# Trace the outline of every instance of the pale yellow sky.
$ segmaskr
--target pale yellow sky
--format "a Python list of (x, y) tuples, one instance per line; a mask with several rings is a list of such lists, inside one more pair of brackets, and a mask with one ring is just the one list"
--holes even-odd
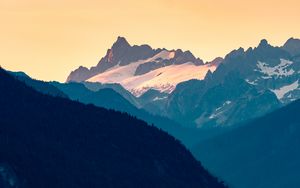
[(205, 61), (209, 61), (218, 56), (223, 56), (235, 48), (242, 47), (246, 48), (257, 45), (262, 38), (266, 38), (272, 45), (281, 45), (290, 37), (300, 38), (300, 0), (287, 0), (283, 1), (275, 0), (183, 0), (69, 0), (0, 0), (0, 37), (1, 65), (10, 70), (21, 70), (38, 79), (64, 81), (70, 72), (81, 65), (89, 67), (96, 65), (100, 58), (105, 55), (106, 50), (111, 46), (118, 36), (125, 36), (131, 44), (148, 44), (155, 48), (161, 48), (190, 50)]

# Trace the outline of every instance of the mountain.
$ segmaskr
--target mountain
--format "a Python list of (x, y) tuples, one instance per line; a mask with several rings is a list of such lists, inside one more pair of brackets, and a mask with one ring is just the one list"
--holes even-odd
[(177, 84), (176, 88), (160, 103), (145, 109), (150, 112), (163, 115), (184, 125), (194, 127), (204, 127), (227, 126), (232, 125), (258, 117), (263, 115), (300, 98), (300, 88), (299, 84), (300, 68), (300, 58), (296, 55), (298, 48), (298, 39), (289, 39), (283, 47), (275, 47), (270, 45), (266, 40), (262, 40), (256, 48), (250, 48), (246, 51), (242, 48), (232, 51), (223, 59), (218, 58), (212, 62), (218, 64), (216, 71), (208, 71), (203, 80), (194, 79)]
[(286, 187), (295, 188), (300, 186), (300, 181), (299, 177), (300, 171), (300, 152), (299, 148), (300, 142), (300, 118), (299, 114), (300, 108), (300, 101), (298, 100), (290, 104), (265, 116), (244, 124), (233, 130), (211, 139), (201, 142), (197, 147), (193, 148), (193, 152), (198, 159), (202, 161), (206, 168), (211, 171), (216, 175), (221, 177), (228, 183), (230, 187), (247, 188), (263, 188), (267, 187), (278, 188)]
[(162, 110), (163, 110), (162, 108), (167, 100), (169, 94), (167, 93), (161, 92), (157, 90), (153, 89), (150, 89), (137, 98), (142, 109), (143, 109), (149, 112), (150, 113), (159, 115)]
[[(136, 108), (131, 105), (139, 106), (137, 99), (121, 86), (117, 84), (110, 84), (92, 83), (86, 82), (82, 83), (74, 83), (62, 84), (58, 82), (47, 82), (33, 79), (25, 73), (21, 72), (8, 72), (24, 83), (29, 86), (41, 93), (53, 96), (57, 96), (67, 98), (74, 100), (78, 100), (82, 102), (86, 102), (88, 104), (94, 103), (89, 101), (88, 97), (94, 98), (98, 98), (97, 106), (104, 107), (109, 109), (113, 109), (125, 112), (129, 111), (134, 108)], [(116, 101), (121, 101), (122, 105), (116, 105), (119, 103)], [(128, 109), (122, 109), (122, 107), (128, 107)], [(92, 102), (96, 100), (91, 99)], [(111, 96), (106, 94), (112, 94)]]
[[(227, 55), (222, 63), (214, 73), (216, 83), (222, 81), (227, 74), (233, 71), (238, 71), (244, 80), (259, 90), (271, 90), (283, 104), (287, 104), (299, 98), (300, 94), (299, 88), (300, 64), (300, 59), (293, 56), (293, 52), (289, 52), (281, 47), (272, 47), (266, 40), (262, 40), (258, 46), (254, 49), (250, 48), (246, 51), (241, 48), (232, 52)], [(291, 42), (291, 38), (285, 45), (285, 49), (290, 49), (297, 50), (297, 48), (290, 48), (290, 46), (298, 46), (291, 44), (296, 44), (295, 39)]]
[[(123, 112), (126, 112), (135, 116), (138, 116), (140, 112), (139, 113), (140, 110), (133, 105), (121, 95), (114, 90), (115, 89), (105, 87), (101, 89), (95, 90), (93, 91), (88, 89), (84, 83), (64, 83), (66, 84), (56, 82), (52, 82), (51, 84), (63, 92), (66, 93), (69, 98), (73, 100), (81, 102), (87, 104), (93, 104), (99, 107), (108, 108), (106, 109), (111, 109)], [(91, 88), (92, 85), (87, 83)]]
[(118, 83), (136, 96), (140, 96), (148, 90), (153, 89), (168, 93), (172, 92), (178, 83), (194, 78), (195, 79), (203, 79), (208, 70), (214, 71), (220, 60), (219, 58), (211, 64), (204, 64), (202, 60), (196, 57), (189, 51), (176, 50), (156, 49), (156, 50), (147, 45), (135, 46), (137, 45), (131, 46), (126, 39), (122, 37), (118, 37), (117, 41), (113, 44), (112, 48), (108, 50), (107, 54), (100, 61), (97, 66), (89, 69), (84, 67), (80, 67), (69, 75), (66, 82), (80, 82), (84, 81), (106, 83)]
[(293, 56), (299, 56), (300, 54), (300, 39), (290, 38), (282, 47), (282, 49), (288, 52)]
[(44, 94), (51, 95), (51, 96), (55, 96), (67, 98), (67, 95), (60, 90), (55, 87), (49, 83), (47, 82), (42, 81), (33, 79), (25, 73), (23, 72), (10, 72), (12, 71), (8, 72), (8, 73), (15, 77), (19, 80), (23, 82), (27, 85)]
[(214, 84), (215, 78), (212, 74), (210, 79), (208, 76), (205, 80), (192, 80), (179, 84), (174, 91), (168, 98), (163, 113), (168, 117), (184, 125), (194, 126), (204, 128), (211, 128), (217, 126), (228, 126), (257, 117), (281, 106), (275, 95), (270, 90), (259, 91), (252, 85), (243, 80), (238, 72), (233, 71), (228, 74), (219, 84)]
[[(56, 92), (46, 92), (51, 90), (44, 90), (46, 86), (52, 88), (56, 88), (53, 91), (57, 90), (65, 95), (63, 97), (67, 98), (87, 104), (93, 104), (99, 107), (101, 107), (127, 113), (145, 121), (149, 124), (153, 125), (167, 132), (182, 142), (185, 146), (190, 148), (201, 141), (221, 133), (227, 130), (227, 128), (223, 128), (210, 130), (196, 129), (180, 125), (176, 122), (161, 116), (161, 114), (150, 113), (133, 105), (127, 98), (133, 98), (137, 103), (143, 105), (143, 108), (147, 109), (147, 104), (150, 107), (156, 108), (158, 104), (165, 100), (157, 100), (157, 103), (151, 103), (152, 99), (151, 98), (158, 96), (165, 97), (166, 94), (158, 91), (152, 90), (147, 91), (144, 95), (139, 98), (136, 98), (118, 84), (110, 84), (90, 83), (86, 82), (80, 83), (72, 82), (68, 83), (50, 82), (45, 82), (32, 79), (24, 73), (22, 75), (26, 75), (27, 80), (25, 84), (42, 93), (54, 96), (58, 96)], [(23, 81), (24, 78), (16, 76), (17, 79)], [(21, 74), (11, 72), (14, 75), (19, 75)], [(31, 84), (36, 82), (41, 84)]]
[(122, 37), (118, 37), (117, 41), (114, 43), (111, 49), (107, 50), (107, 54), (99, 61), (98, 65), (89, 69), (86, 68), (81, 66), (77, 69), (71, 73), (67, 79), (68, 83), (70, 81), (74, 81), (79, 82), (84, 81), (94, 76), (107, 70), (108, 69), (117, 65), (124, 66), (136, 61), (149, 58), (161, 51), (160, 49), (156, 50), (153, 50), (150, 46), (146, 45), (136, 46), (132, 46), (128, 43), (126, 39)]
[[(107, 109), (111, 109), (127, 113), (145, 121), (149, 124), (152, 124), (157, 127), (167, 132), (181, 141), (186, 147), (191, 147), (198, 143), (202, 140), (210, 137), (225, 131), (225, 129), (205, 130), (195, 130), (195, 129), (180, 125), (180, 124), (165, 117), (160, 116), (160, 114), (150, 113), (142, 109), (137, 108), (133, 105), (120, 94), (113, 89), (109, 88), (105, 88), (93, 91), (87, 89), (86, 84), (96, 87), (100, 86), (88, 83), (64, 83), (52, 82), (51, 84), (63, 92), (67, 94), (70, 99), (81, 102), (87, 104), (93, 104), (99, 107), (103, 107)], [(143, 105), (147, 105), (153, 96), (157, 96), (159, 92), (154, 90), (150, 90), (142, 96), (142, 99), (138, 98), (138, 102)], [(165, 95), (162, 92), (161, 95)]]
[(133, 105), (138, 108), (142, 108), (141, 107), (139, 100), (133, 95), (119, 84), (104, 84), (98, 83), (86, 82), (82, 82), (86, 88), (88, 88), (90, 90), (95, 92), (100, 90), (103, 89), (112, 89), (119, 94)]
[(0, 136), (0, 187), (29, 187), (33, 188), (38, 187), (71, 187), (75, 188), (86, 187), (209, 187), (225, 187), (208, 173), (179, 142), (172, 137), (154, 127), (149, 126), (144, 122), (130, 116), (110, 110), (96, 107), (92, 105), (86, 105), (63, 98), (41, 94), (9, 75), (2, 69), (0, 69)]
[[(130, 102), (139, 108), (143, 108), (150, 113), (162, 115), (178, 122), (186, 126), (195, 127), (212, 127), (222, 125), (231, 125), (254, 118), (261, 116), (291, 102), (300, 98), (299, 73), (300, 75), (300, 59), (297, 54), (299, 49), (299, 39), (290, 38), (282, 47), (275, 47), (270, 45), (267, 40), (262, 40), (257, 47), (245, 50), (241, 48), (232, 51), (224, 58), (217, 58), (210, 62), (204, 64), (201, 60), (194, 57), (189, 51), (158, 49), (150, 55), (137, 58), (131, 58), (122, 64), (122, 60), (123, 56), (118, 55), (117, 60), (112, 63), (110, 67), (86, 79), (89, 82), (114, 83), (119, 83), (127, 90), (139, 98), (133, 98)], [(119, 37), (112, 47), (112, 53), (122, 49), (129, 52), (133, 47), (137, 48), (140, 46), (132, 46), (123, 38)], [(109, 54), (103, 59), (110, 59)], [(99, 65), (103, 66), (100, 61)], [(127, 57), (125, 53), (124, 58)]]

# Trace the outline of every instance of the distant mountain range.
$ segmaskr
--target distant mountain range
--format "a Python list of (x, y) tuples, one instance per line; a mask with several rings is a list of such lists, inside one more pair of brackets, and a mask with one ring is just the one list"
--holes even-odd
[(300, 41), (296, 39), (291, 38), (281, 47), (273, 47), (265, 40), (261, 41), (258, 47), (254, 48), (255, 49), (250, 48), (246, 51), (241, 48), (232, 52), (226, 56), (222, 64), (215, 73), (215, 80), (220, 82), (227, 74), (233, 71), (238, 72), (244, 80), (259, 90), (269, 90), (273, 92), (282, 103), (286, 104), (299, 98), (299, 82), (298, 84), (300, 73), (300, 61), (299, 57), (300, 51), (296, 52), (300, 47)]
[(188, 51), (159, 49), (154, 50), (149, 45), (131, 46), (125, 38), (119, 37), (112, 47), (96, 66), (89, 69), (82, 67), (72, 72), (68, 78), (67, 82), (89, 82), (116, 83), (120, 84), (132, 94), (138, 97), (133, 104), (138, 108), (142, 108), (151, 113), (165, 116), (185, 126), (194, 127), (211, 127), (223, 125), (231, 125), (263, 115), (295, 100), (300, 98), (299, 80), (300, 70), (300, 60), (299, 56), (300, 40), (291, 38), (281, 47), (273, 47), (265, 40), (261, 41), (258, 47), (245, 50), (241, 48), (230, 52), (224, 59), (218, 58), (211, 62), (205, 63)]
[(119, 37), (112, 47), (100, 61), (97, 66), (90, 68), (81, 67), (70, 74), (66, 83), (50, 82), (44, 82), (32, 79), (24, 73), (10, 73), (29, 86), (42, 93), (56, 97), (67, 98), (84, 103), (115, 110), (132, 115), (168, 132), (187, 146), (199, 160), (203, 161), (204, 166), (218, 176), (224, 179), (230, 186), (242, 188), (259, 187), (299, 187), (300, 183), (298, 179), (298, 163), (299, 153), (297, 147), (299, 143), (298, 128), (300, 124), (297, 117), (300, 95), (300, 40), (291, 38), (283, 45), (279, 47), (272, 46), (265, 40), (261, 40), (257, 47), (246, 49), (240, 48), (229, 53), (224, 59), (218, 58), (211, 62), (205, 63), (188, 51), (159, 49), (152, 49), (149, 45), (133, 46), (128, 43), (125, 38)]
[[(6, 188), (21, 188), (26, 187), (37, 188), (70, 187), (74, 188), (101, 187), (189, 187), (220, 188), (224, 187), (217, 179), (210, 175), (177, 140), (160, 130), (126, 114), (89, 105), (85, 105), (59, 96), (51, 96), (37, 92), (11, 76), (2, 69), (0, 69), (0, 162), (0, 186)], [(45, 88), (52, 88), (46, 82)], [(54, 91), (50, 90), (49, 94)]]
[(232, 125), (242, 121), (246, 121), (252, 118), (258, 117), (276, 109), (297, 99), (300, 98), (300, 91), (298, 82), (300, 77), (300, 62), (297, 55), (293, 55), (284, 48), (294, 42), (293, 46), (300, 46), (298, 40), (291, 39), (282, 47), (274, 47), (268, 44), (266, 40), (262, 40), (257, 48), (245, 50), (241, 48), (233, 51), (227, 55), (223, 61), (213, 73), (208, 73), (204, 80), (193, 80), (179, 84), (166, 100), (164, 109), (161, 113), (172, 119), (176, 120), (181, 123), (186, 122), (194, 123), (198, 126)]
[(213, 74), (210, 79), (206, 79), (201, 81), (197, 80), (192, 80), (178, 85), (175, 91), (170, 95), (165, 103), (166, 104), (161, 113), (170, 118), (184, 125), (189, 126), (203, 128), (212, 128), (218, 126), (227, 127), (243, 121), (248, 121), (248, 120), (265, 114), (281, 106), (275, 95), (270, 90), (264, 90), (260, 91), (250, 84), (243, 80), (239, 74), (235, 72), (230, 72), (220, 83), (215, 83), (215, 78)]
[[(24, 83), (28, 86), (44, 94), (51, 95), (51, 96), (68, 98), (72, 100), (81, 102), (85, 104), (91, 104), (108, 109), (124, 112), (143, 120), (150, 124), (155, 126), (169, 133), (178, 139), (188, 147), (190, 148), (201, 141), (224, 131), (223, 128), (219, 129), (206, 130), (183, 126), (174, 121), (160, 115), (150, 113), (137, 106), (146, 106), (153, 102), (152, 96), (157, 97), (159, 91), (151, 90), (147, 91), (144, 95), (137, 99), (121, 86), (117, 84), (105, 84), (84, 82), (80, 83), (70, 82), (72, 83), (46, 82), (33, 79), (24, 73), (20, 72), (8, 72), (13, 76)], [(165, 92), (160, 94), (165, 95)]]
[(136, 96), (140, 96), (148, 90), (153, 89), (168, 93), (172, 92), (178, 83), (192, 79), (203, 79), (208, 70), (215, 70), (216, 66), (223, 60), (220, 58), (216, 58), (213, 62), (205, 64), (201, 59), (196, 58), (190, 51), (158, 49), (153, 49), (147, 45), (135, 46), (137, 45), (131, 46), (124, 37), (118, 37), (117, 41), (113, 44), (112, 48), (108, 50), (106, 55), (101, 59), (97, 66), (90, 68), (80, 67), (71, 73), (67, 78), (67, 82), (80, 82), (85, 81), (107, 83), (118, 83), (128, 90)]

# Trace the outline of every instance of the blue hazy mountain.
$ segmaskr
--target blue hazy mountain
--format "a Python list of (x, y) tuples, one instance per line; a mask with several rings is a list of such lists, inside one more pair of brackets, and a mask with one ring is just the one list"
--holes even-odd
[(37, 188), (70, 187), (75, 188), (98, 187), (200, 187), (214, 188), (225, 187), (201, 167), (200, 163), (194, 159), (190, 152), (174, 138), (152, 126), (148, 126), (145, 122), (132, 117), (126, 114), (89, 105), (85, 105), (68, 99), (41, 94), (9, 75), (4, 70), (0, 69), (0, 161), (0, 186), (5, 187), (26, 187)]
[[(81, 102), (85, 104), (93, 104), (99, 107), (101, 107), (127, 113), (145, 121), (149, 124), (151, 124), (169, 133), (178, 139), (188, 147), (190, 148), (200, 141), (221, 133), (222, 132), (228, 130), (224, 128), (212, 129), (213, 130), (196, 129), (180, 125), (176, 122), (161, 116), (152, 114), (131, 104), (127, 99), (133, 97), (133, 100), (142, 105), (147, 104), (147, 102), (151, 102), (153, 97), (163, 96), (163, 94), (159, 94), (155, 91), (151, 94), (152, 89), (144, 95), (137, 99), (122, 87), (117, 84), (82, 83), (78, 83), (72, 82), (68, 83), (50, 82), (46, 82), (32, 79), (23, 72), (21, 78), (19, 73), (11, 72), (14, 75), (19, 75), (16, 78), (22, 81), (26, 80), (25, 84), (42, 93), (54, 96), (61, 96), (56, 93), (62, 93), (64, 97), (72, 100)], [(125, 100), (125, 96), (127, 96)]]
[(147, 91), (142, 95), (137, 98), (142, 109), (143, 109), (153, 114), (160, 114), (161, 111), (163, 111), (163, 107), (165, 106), (165, 101), (166, 103), (169, 94), (167, 93), (161, 92), (158, 90), (152, 89), (150, 89)]
[(23, 82), (27, 85), (44, 94), (50, 95), (52, 96), (56, 96), (63, 97), (67, 98), (67, 95), (57, 88), (51, 84), (47, 82), (42, 81), (33, 79), (25, 73), (23, 72), (13, 72), (9, 71), (8, 73), (12, 75), (18, 79), (19, 80)]
[(165, 112), (166, 116), (184, 125), (189, 125), (194, 127), (211, 128), (218, 126), (230, 126), (243, 121), (247, 121), (252, 118), (260, 116), (281, 106), (281, 105), (274, 93), (268, 90), (258, 90), (252, 85), (246, 82), (241, 76), (239, 72), (233, 71), (225, 76), (220, 83), (214, 83), (215, 79), (214, 75), (201, 81), (199, 80), (192, 80), (179, 84), (173, 93), (168, 97), (168, 101), (166, 103)]
[[(202, 140), (220, 133), (224, 131), (225, 128), (218, 128), (211, 130), (198, 129), (196, 130), (193, 128), (181, 125), (176, 122), (165, 117), (149, 113), (143, 109), (140, 109), (136, 107), (124, 98), (121, 94), (110, 88), (106, 88), (92, 91), (87, 88), (85, 83), (74, 83), (76, 82), (64, 83), (52, 82), (51, 84), (56, 87), (67, 95), (70, 99), (81, 102), (87, 104), (93, 104), (97, 106), (115, 110), (128, 113), (129, 114), (145, 121), (149, 124), (152, 124), (157, 127), (167, 132), (172, 135), (178, 139), (188, 147), (191, 147)], [(150, 99), (145, 96), (153, 90), (149, 90), (149, 92), (137, 99), (140, 104), (143, 105), (149, 101)], [(153, 95), (157, 97), (156, 91)], [(90, 88), (91, 86), (92, 83), (88, 83)]]
[(203, 162), (204, 166), (214, 174), (223, 178), (228, 183), (230, 187), (247, 188), (263, 188), (268, 187), (277, 188), (281, 188), (285, 187), (294, 188), (300, 187), (300, 181), (299, 177), (300, 171), (300, 151), (299, 147), (300, 143), (300, 101), (298, 100), (289, 105), (262, 117), (240, 126), (240, 127), (211, 139), (201, 142), (197, 147), (193, 148), (194, 153), (197, 158)]
[(227, 125), (233, 125), (240, 122), (249, 120), (263, 115), (300, 98), (300, 87), (299, 83), (300, 73), (300, 59), (298, 54), (300, 54), (300, 40), (291, 38), (281, 47), (276, 47), (269, 44), (266, 40), (262, 40), (257, 47), (245, 50), (241, 48), (234, 50), (227, 55), (214, 72), (208, 72), (204, 80), (192, 80), (178, 84), (176, 88), (158, 109), (162, 109), (159, 113), (164, 115), (173, 120), (185, 125), (201, 127), (210, 127)]
[(290, 55), (294, 57), (298, 57), (299, 59), (300, 51), (300, 39), (290, 38), (282, 47), (283, 50), (287, 51)]
[(142, 107), (141, 106), (139, 100), (133, 95), (119, 84), (114, 83), (114, 84), (109, 83), (103, 84), (99, 83), (83, 82), (84, 86), (90, 90), (95, 92), (100, 90), (103, 89), (112, 89), (118, 93), (124, 98), (128, 101), (133, 105), (138, 108)]
[[(123, 97), (121, 94), (117, 93), (114, 89), (114, 87), (107, 87), (101, 86), (103, 87), (98, 86), (93, 84), (94, 90), (92, 90), (88, 89), (84, 83), (75, 83), (77, 82), (64, 83), (52, 82), (51, 84), (66, 94), (70, 99), (75, 100), (82, 102), (86, 104), (93, 104), (100, 107), (104, 107), (104, 108), (117, 110), (122, 112), (126, 112), (133, 115), (137, 115), (141, 111), (140, 110)], [(90, 84), (92, 83), (88, 84), (91, 89), (92, 85)], [(98, 90), (96, 90), (96, 86), (98, 87)]]
[(239, 72), (241, 78), (254, 87), (259, 91), (269, 90), (273, 92), (281, 103), (287, 104), (299, 98), (300, 97), (299, 88), (300, 64), (300, 59), (295, 56), (296, 52), (300, 47), (298, 40), (294, 39), (289, 39), (283, 47), (275, 47), (269, 44), (266, 40), (262, 40), (256, 48), (250, 48), (246, 50), (242, 48), (233, 51), (227, 55), (222, 63), (214, 73), (214, 83), (217, 84), (223, 80), (230, 72), (234, 71)]

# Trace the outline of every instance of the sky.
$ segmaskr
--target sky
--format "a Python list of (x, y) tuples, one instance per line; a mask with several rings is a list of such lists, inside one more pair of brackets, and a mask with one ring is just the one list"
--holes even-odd
[(81, 65), (88, 67), (95, 66), (119, 36), (124, 36), (132, 44), (148, 44), (154, 48), (161, 48), (190, 50), (195, 56), (199, 57), (205, 61), (209, 61), (219, 56), (223, 57), (232, 50), (241, 47), (247, 48), (257, 46), (261, 39), (267, 39), (271, 45), (281, 46), (290, 37), (300, 38), (300, 0), (184, 0), (68, 0), (0, 0), (0, 65), (9, 70), (25, 72), (34, 78), (44, 80), (50, 80), (65, 81), (69, 73)]

